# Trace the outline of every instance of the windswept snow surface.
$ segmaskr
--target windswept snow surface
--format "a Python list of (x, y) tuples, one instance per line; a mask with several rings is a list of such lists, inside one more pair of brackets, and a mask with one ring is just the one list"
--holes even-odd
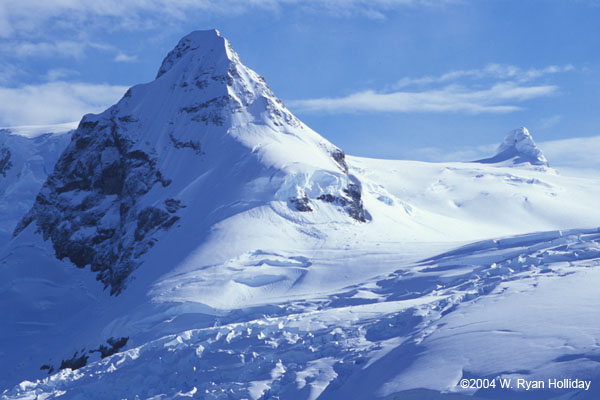
[[(279, 304), (274, 307), (249, 309), (221, 316), (212, 327), (187, 330), (139, 345), (75, 371), (65, 370), (42, 380), (25, 382), (3, 394), (3, 399), (54, 398), (64, 395), (73, 399), (105, 398), (117, 393), (122, 398), (182, 398), (186, 393), (195, 398), (211, 399), (232, 398), (289, 398), (293, 399), (400, 398), (409, 393), (416, 398), (432, 398), (433, 393), (453, 393), (505, 399), (534, 398), (597, 398), (600, 367), (597, 282), (600, 278), (600, 230), (555, 231), (474, 243), (417, 263), (409, 264), (389, 275), (347, 288), (335, 294)], [(589, 390), (542, 390), (534, 391), (499, 389), (463, 390), (458, 381), (465, 378), (512, 379), (515, 388), (517, 380), (579, 379), (593, 381)]]
[[(475, 396), (495, 398), (597, 398), (600, 331), (597, 288), (600, 254), (600, 178), (570, 176), (536, 163), (426, 163), (349, 157), (293, 116), (255, 72), (244, 66), (227, 41), (216, 30), (188, 34), (165, 59), (155, 81), (133, 87), (119, 103), (98, 115), (85, 116), (56, 165), (13, 237), (0, 251), (0, 399), (176, 399), (318, 399), (423, 398)], [(462, 378), (593, 379), (591, 390), (462, 390), (457, 384)], [(107, 345), (125, 337), (126, 345), (107, 356)]]

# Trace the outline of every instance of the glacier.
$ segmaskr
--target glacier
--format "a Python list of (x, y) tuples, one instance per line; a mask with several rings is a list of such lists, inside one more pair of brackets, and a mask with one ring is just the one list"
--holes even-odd
[[(10, 134), (12, 162), (24, 171), (45, 161), (41, 172), (25, 182), (12, 166), (6, 172), (0, 206), (6, 238), (0, 252), (0, 399), (166, 399), (187, 398), (215, 399), (528, 398), (595, 399), (598, 395), (600, 324), (597, 319), (600, 240), (599, 178), (565, 174), (553, 169), (525, 127), (509, 133), (492, 158), (471, 162), (433, 163), (351, 157), (300, 121), (267, 86), (265, 79), (244, 65), (230, 43), (215, 30), (194, 32), (184, 37), (165, 58), (154, 81), (132, 87), (119, 102), (102, 113), (84, 116), (76, 129), (68, 134), (42, 136), (39, 143)], [(590, 390), (462, 389), (459, 382), (463, 379), (591, 379)], [(10, 194), (20, 195), (18, 211)]]

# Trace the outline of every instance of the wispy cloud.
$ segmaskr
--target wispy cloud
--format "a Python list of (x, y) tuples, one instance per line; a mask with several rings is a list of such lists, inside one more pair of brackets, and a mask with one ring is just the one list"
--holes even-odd
[(311, 11), (315, 11), (320, 13), (325, 12), (330, 15), (341, 17), (363, 16), (372, 19), (385, 19), (387, 13), (396, 9), (402, 8), (423, 6), (432, 7), (437, 7), (455, 3), (461, 3), (463, 0), (330, 0), (326, 1), (312, 0), (275, 0), (270, 2), (280, 5), (287, 5), (292, 4), (297, 5), (306, 10)]
[(413, 112), (458, 113), (478, 114), (487, 113), (501, 114), (517, 111), (523, 108), (520, 103), (530, 100), (555, 95), (558, 91), (558, 86), (550, 84), (533, 84), (535, 80), (544, 76), (575, 70), (574, 66), (570, 64), (562, 66), (551, 65), (546, 67), (524, 69), (513, 65), (501, 64), (489, 64), (480, 69), (454, 70), (438, 76), (427, 76), (414, 78), (406, 77), (378, 91), (372, 90), (360, 91), (343, 97), (339, 97), (293, 100), (287, 102), (294, 110), (306, 112), (343, 113), (370, 112), (384, 112), (407, 113)]
[(115, 56), (114, 61), (119, 62), (133, 62), (137, 61), (137, 56), (133, 55), (128, 55), (124, 53), (120, 52)]
[(79, 75), (79, 72), (71, 69), (65, 68), (55, 68), (48, 71), (45, 77), (47, 81), (55, 81), (62, 80), (65, 78), (76, 75)]
[(0, 84), (5, 84), (10, 82), (14, 80), (18, 76), (23, 72), (15, 65), (1, 61), (0, 62)]
[(389, 93), (379, 93), (372, 91), (365, 91), (352, 94), (344, 97), (301, 100), (295, 100), (287, 102), (293, 109), (306, 112), (348, 113), (363, 112), (394, 112), (398, 113), (421, 112), (460, 112), (473, 114), (490, 113), (507, 113), (522, 109), (516, 103), (540, 97), (550, 96), (557, 92), (557, 86), (552, 85), (530, 86), (522, 86), (512, 83), (498, 83), (488, 89), (480, 90), (469, 89), (463, 86), (453, 85), (434, 90), (416, 91), (397, 91)]
[(523, 69), (513, 65), (492, 63), (480, 69), (454, 70), (439, 76), (427, 76), (415, 78), (403, 78), (394, 84), (390, 86), (390, 89), (399, 89), (414, 86), (419, 86), (444, 83), (467, 79), (472, 80), (492, 79), (499, 80), (509, 80), (521, 83), (529, 82), (545, 75), (555, 74), (572, 71), (576, 68), (570, 64), (562, 66), (551, 65), (541, 68), (535, 68)]
[(562, 115), (552, 115), (554, 116), (545, 117), (540, 119), (537, 125), (539, 125), (536, 127), (543, 130), (547, 129), (550, 129), (558, 125), (562, 119)]
[(562, 167), (593, 170), (596, 170), (596, 177), (600, 166), (600, 136), (592, 136), (588, 137), (583, 137), (541, 142), (537, 144), (543, 151), (549, 161), (550, 165), (558, 168)]
[(52, 42), (50, 41), (35, 42), (27, 41), (18, 41), (6, 42), (0, 45), (0, 52), (8, 53), (12, 56), (19, 58), (38, 57), (57, 57), (80, 58), (83, 56), (86, 45), (80, 41), (61, 40)]
[(0, 3), (0, 37), (6, 38), (33, 32), (43, 24), (53, 20), (62, 26), (81, 27), (91, 24), (97, 25), (109, 21), (112, 29), (141, 29), (159, 25), (168, 20), (182, 20), (188, 18), (190, 13), (196, 12), (224, 15), (240, 14), (255, 10), (278, 11), (287, 6), (294, 6), (306, 11), (325, 12), (334, 16), (344, 17), (357, 15), (372, 18), (384, 18), (387, 12), (399, 8), (421, 6), (437, 6), (449, 3), (457, 3), (461, 0), (294, 0), (129, 0), (62, 0), (58, 1), (36, 0), (20, 0)]
[(60, 134), (61, 133), (66, 133), (71, 130), (76, 129), (80, 121), (73, 121), (67, 123), (44, 125), (32, 125), (12, 126), (0, 127), (0, 129), (5, 129), (9, 130), (11, 134), (33, 138), (43, 134), (50, 133)]
[(99, 112), (116, 102), (125, 92), (128, 87), (102, 84), (72, 83), (59, 81), (35, 85), (28, 85), (14, 88), (0, 87), (0, 126), (56, 124), (78, 120), (86, 113)]

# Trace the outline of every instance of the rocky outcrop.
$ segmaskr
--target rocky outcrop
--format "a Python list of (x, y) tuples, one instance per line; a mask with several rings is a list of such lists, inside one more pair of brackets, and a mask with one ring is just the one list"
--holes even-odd
[(116, 116), (103, 117), (85, 116), (73, 136), (71, 142), (56, 164), (55, 169), (37, 196), (34, 206), (17, 227), (15, 231), (16, 235), (34, 221), (46, 240), (51, 239), (57, 258), (68, 259), (78, 267), (82, 268), (89, 265), (112, 294), (118, 294), (124, 287), (126, 278), (139, 264), (136, 259), (154, 245), (153, 233), (170, 228), (178, 219), (174, 200), (167, 201), (161, 206), (139, 206), (139, 200), (156, 185), (166, 187), (171, 183), (156, 166), (156, 156), (138, 148), (126, 133), (127, 129)]
[(7, 172), (13, 165), (11, 161), (11, 153), (9, 149), (5, 147), (1, 147), (3, 148), (0, 148), (0, 174), (4, 177), (6, 177)]
[(325, 202), (334, 204), (342, 207), (348, 215), (357, 221), (362, 222), (367, 222), (371, 218), (368, 212), (364, 209), (361, 197), (361, 187), (356, 183), (350, 183), (343, 191), (344, 194), (340, 196), (336, 196), (331, 194), (325, 194), (318, 197), (317, 199)]

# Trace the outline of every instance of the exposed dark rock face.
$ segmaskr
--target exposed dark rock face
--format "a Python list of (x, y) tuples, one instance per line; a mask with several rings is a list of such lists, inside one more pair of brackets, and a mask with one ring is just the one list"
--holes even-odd
[(83, 350), (81, 355), (79, 355), (79, 352), (75, 352), (72, 358), (66, 360), (62, 360), (60, 365), (59, 370), (61, 370), (69, 368), (73, 370), (79, 369), (86, 365), (89, 357)]
[(165, 203), (165, 207), (168, 212), (170, 213), (174, 213), (181, 208), (182, 208), (186, 207), (182, 204), (180, 200), (172, 199), (166, 199), (164, 203)]
[[(342, 206), (349, 216), (360, 222), (366, 222), (371, 219), (369, 213), (364, 209), (361, 196), (361, 186), (355, 178), (349, 177), (355, 183), (351, 183), (343, 190), (344, 194), (343, 196), (335, 196), (331, 194), (323, 194), (316, 199)], [(334, 160), (345, 174), (349, 176), (349, 169), (345, 159), (345, 153), (340, 149), (336, 149), (330, 153)]]
[(0, 148), (0, 174), (4, 177), (6, 177), (7, 172), (13, 165), (11, 161), (11, 153), (9, 149), (5, 147), (1, 147), (3, 148)]
[(308, 198), (305, 194), (303, 197), (290, 199), (290, 201), (293, 205), (296, 210), (302, 212), (309, 212), (314, 210), (310, 207), (310, 203)]
[(140, 149), (127, 137), (127, 126), (135, 122), (132, 118), (111, 116), (85, 116), (74, 134), (71, 142), (56, 164), (55, 169), (39, 193), (31, 210), (18, 225), (15, 231), (15, 236), (34, 220), (46, 240), (52, 241), (57, 258), (62, 259), (67, 258), (79, 268), (89, 265), (112, 294), (118, 294), (124, 288), (126, 277), (140, 265), (136, 259), (154, 245), (152, 235), (158, 231), (170, 228), (179, 218), (174, 214), (181, 205), (175, 200), (166, 203), (164, 208), (138, 206), (138, 200), (155, 185), (168, 186), (170, 181), (163, 176), (156, 166), (156, 156), (149, 151)]
[[(367, 222), (371, 219), (370, 215), (363, 205), (362, 198), (362, 193), (360, 184), (357, 179), (349, 174), (349, 169), (345, 159), (345, 153), (340, 149), (335, 149), (329, 153), (339, 167), (349, 178), (352, 183), (348, 184), (341, 195), (336, 195), (328, 193), (318, 196), (317, 199), (327, 203), (331, 203), (342, 207), (349, 216), (359, 222)], [(301, 212), (309, 212), (313, 211), (308, 197), (305, 195), (302, 197), (288, 199), (292, 208)]]
[(355, 183), (351, 183), (343, 190), (344, 194), (343, 196), (335, 196), (331, 194), (325, 194), (318, 197), (317, 199), (328, 203), (332, 203), (341, 206), (348, 214), (352, 218), (360, 222), (367, 222), (370, 218), (369, 213), (364, 209), (361, 197), (361, 189), (359, 185)]
[(335, 161), (344, 172), (344, 173), (348, 174), (348, 166), (345, 160), (345, 154), (341, 149), (337, 149), (333, 151), (332, 150), (331, 155)]
[[(92, 349), (87, 352), (85, 348), (79, 351), (76, 351), (71, 358), (61, 360), (61, 364), (57, 369), (62, 370), (68, 368), (74, 370), (84, 367), (87, 363), (89, 358), (92, 353), (99, 353), (102, 359), (115, 354), (125, 347), (130, 337), (111, 337), (106, 340), (107, 344), (102, 344), (96, 349)], [(45, 364), (40, 367), (40, 370), (48, 370), (48, 375), (52, 374), (55, 370), (54, 366), (50, 364)]]
[(98, 349), (94, 349), (89, 351), (89, 353), (100, 352), (101, 358), (105, 358), (117, 353), (121, 349), (127, 344), (129, 337), (125, 337), (117, 338), (112, 337), (106, 340), (108, 345), (100, 345)]
[(200, 155), (204, 154), (200, 142), (191, 140), (187, 141), (182, 141), (176, 138), (173, 134), (169, 134), (169, 137), (174, 147), (178, 149), (189, 148), (193, 150), (196, 154)]
[(48, 375), (52, 374), (54, 371), (54, 367), (50, 365), (46, 364), (45, 364), (40, 367), (40, 370), (48, 370)]

